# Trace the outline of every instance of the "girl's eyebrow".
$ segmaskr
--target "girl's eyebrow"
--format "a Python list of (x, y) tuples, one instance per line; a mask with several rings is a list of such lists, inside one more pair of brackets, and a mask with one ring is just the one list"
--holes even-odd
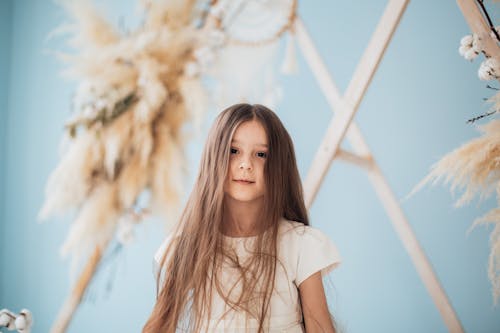
[[(254, 145), (259, 146), (260, 146), (268, 148), (268, 145), (266, 144), (260, 143), (258, 143)], [(232, 140), (232, 143), (241, 143), (237, 140)]]

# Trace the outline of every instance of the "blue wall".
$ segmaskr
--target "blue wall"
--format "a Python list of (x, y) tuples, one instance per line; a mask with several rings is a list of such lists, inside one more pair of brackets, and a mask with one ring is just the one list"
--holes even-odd
[[(62, 49), (66, 47), (63, 40), (45, 40), (49, 32), (66, 19), (62, 10), (49, 0), (0, 2), (0, 72), (10, 69), (10, 76), (0, 76), (0, 111), (8, 103), (7, 112), (0, 113), (0, 179), (5, 182), (0, 193), (1, 241), (0, 265), (1, 271), (0, 306), (17, 311), (25, 306), (34, 313), (36, 324), (35, 332), (47, 332), (69, 290), (69, 264), (58, 257), (58, 252), (69, 226), (69, 218), (54, 219), (44, 224), (36, 224), (36, 215), (43, 201), (43, 192), (46, 179), (58, 162), (57, 148), (62, 134), (62, 125), (68, 116), (71, 93), (76, 83), (66, 81), (59, 76), (62, 66), (46, 49)], [(477, 77), (479, 62), (469, 63), (459, 56), (457, 51), (460, 38), (470, 32), (455, 1), (413, 1), (409, 5), (355, 118), (375, 157), (397, 197), (402, 198), (425, 176), (430, 166), (446, 153), (478, 134), (465, 121), (487, 109), (481, 99), (492, 94)], [(364, 172), (342, 162), (334, 162), (310, 212), (313, 224), (328, 233), (340, 249), (344, 262), (331, 276), (333, 287), (329, 289), (329, 302), (340, 326), (347, 332), (446, 332), (446, 328), (403, 247)], [(493, 307), (487, 273), (489, 228), (480, 227), (466, 237), (466, 231), (473, 220), (493, 207), (494, 200), (457, 209), (453, 208), (454, 197), (443, 186), (434, 188), (427, 187), (401, 205), (467, 332), (500, 332), (500, 307)], [(154, 303), (154, 282), (151, 270), (151, 258), (162, 237), (160, 223), (149, 221), (139, 228), (136, 242), (114, 259), (115, 272), (102, 270), (73, 321), (69, 332), (139, 332)], [(383, 11), (386, 1), (302, 1), (299, 11), (340, 89), (345, 90), (371, 34)], [(285, 99), (276, 110), (294, 138), (301, 173), (304, 178), (332, 114), (305, 62), (299, 54), (300, 74), (282, 78)], [(122, 16), (126, 22), (134, 22), (135, 1), (107, 0), (104, 6), (115, 23)], [(195, 172), (203, 139), (202, 135), (190, 148), (192, 176)], [(112, 293), (106, 293), (106, 281), (112, 277), (114, 283)]]
[[(11, 46), (12, 4), (10, 0), (0, 1), (0, 157), (0, 231), (0, 235), (4, 235), (3, 227), (4, 225), (4, 204), (5, 190), (4, 186), (5, 166), (6, 134), (6, 125), (8, 113), (8, 103), (9, 81), (9, 68), (10, 60)], [(3, 237), (0, 237), (0, 253), (5, 253), (3, 246), (5, 242)], [(4, 260), (4, 256), (0, 254), (0, 267), (5, 267), (3, 264)], [(2, 286), (3, 274), (0, 274), (0, 286)], [(0, 288), (0, 300), (2, 300), (3, 288)]]

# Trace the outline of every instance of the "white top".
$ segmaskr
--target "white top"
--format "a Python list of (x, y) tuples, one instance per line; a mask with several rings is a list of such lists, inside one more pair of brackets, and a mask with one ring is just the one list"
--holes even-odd
[[(341, 263), (341, 257), (334, 243), (321, 231), (310, 226), (306, 226), (301, 223), (282, 219), (280, 223), (278, 237), (278, 259), (283, 265), (278, 263), (276, 267), (276, 278), (275, 289), (271, 297), (270, 310), (270, 327), (265, 332), (276, 332), (303, 333), (302, 314), (299, 297), (298, 286), (311, 275), (319, 271), (325, 276)], [(213, 295), (212, 317), (207, 326), (209, 332), (257, 332), (258, 324), (257, 320), (251, 320), (245, 324), (245, 315), (232, 310), (228, 312), (223, 320), (218, 321), (226, 311), (223, 300), (216, 291)], [(236, 250), (239, 259), (244, 262), (252, 243), (257, 237), (232, 237), (224, 236), (225, 242)], [(157, 266), (171, 237), (167, 237), (155, 255), (155, 263)], [(221, 280), (229, 282), (221, 285), (233, 286), (231, 281), (234, 277), (229, 270), (223, 270)]]

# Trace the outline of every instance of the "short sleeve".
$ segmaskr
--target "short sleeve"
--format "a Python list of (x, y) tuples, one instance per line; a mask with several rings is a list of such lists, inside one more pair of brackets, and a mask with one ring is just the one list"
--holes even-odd
[(155, 277), (157, 277), (160, 267), (161, 261), (170, 242), (172, 238), (169, 234), (164, 240), (160, 246), (157, 250), (153, 258), (153, 273)]
[(323, 277), (329, 273), (341, 263), (341, 258), (338, 250), (335, 244), (331, 241), (329, 237), (321, 231), (312, 227), (306, 226), (301, 232), (297, 233), (298, 239), (298, 247), (299, 251), (298, 256), (296, 276), (296, 285), (298, 286), (309, 277), (320, 270)]

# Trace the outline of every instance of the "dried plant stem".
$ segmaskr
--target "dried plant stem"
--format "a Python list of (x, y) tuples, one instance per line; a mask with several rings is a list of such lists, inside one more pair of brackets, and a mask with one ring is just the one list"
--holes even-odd
[(95, 273), (102, 256), (102, 249), (98, 246), (97, 246), (74, 287), (72, 292), (63, 305), (51, 330), (51, 333), (62, 333), (66, 331), (76, 310), (78, 307), (87, 288)]
[(499, 41), (500, 43), (500, 37), (494, 26), (488, 13), (484, 5), (483, 0), (476, 0), (482, 10), (485, 17), (486, 18), (490, 28), (491, 28), (491, 30), (494, 34), (498, 42)]

